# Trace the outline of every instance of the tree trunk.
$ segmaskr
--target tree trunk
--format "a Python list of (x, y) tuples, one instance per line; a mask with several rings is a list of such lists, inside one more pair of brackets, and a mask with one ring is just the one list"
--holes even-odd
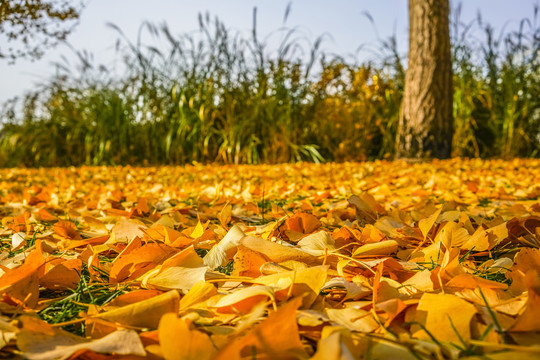
[(404, 93), (398, 132), (397, 147), (397, 157), (410, 159), (447, 158), (451, 156), (451, 146), (453, 134), (453, 113), (452, 64), (450, 46), (449, 23), (449, 0), (409, 0), (409, 51)]

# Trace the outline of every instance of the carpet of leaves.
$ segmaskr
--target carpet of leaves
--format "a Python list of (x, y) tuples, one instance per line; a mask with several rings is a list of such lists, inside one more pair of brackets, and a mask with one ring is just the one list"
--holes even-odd
[(0, 169), (0, 357), (37, 359), (310, 359), (466, 359), (540, 358), (540, 160), (456, 160), (427, 163), (377, 162), (314, 165), (308, 164), (246, 166), (190, 165), (183, 167), (89, 167), (58, 169)]

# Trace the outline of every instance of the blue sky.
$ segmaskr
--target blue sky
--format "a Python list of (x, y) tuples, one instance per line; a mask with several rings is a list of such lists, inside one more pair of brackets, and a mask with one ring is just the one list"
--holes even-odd
[[(167, 22), (174, 34), (196, 30), (198, 26), (197, 15), (202, 12), (218, 16), (230, 30), (251, 31), (253, 7), (258, 8), (258, 30), (261, 35), (270, 33), (283, 26), (283, 17), (287, 4), (291, 3), (291, 11), (286, 26), (296, 27), (313, 40), (319, 35), (326, 34), (331, 36), (324, 43), (324, 50), (346, 56), (353, 53), (361, 46), (377, 45), (377, 37), (383, 40), (396, 33), (400, 50), (405, 55), (407, 48), (407, 0), (226, 0), (151, 0), (90, 0), (82, 14), (80, 24), (67, 40), (77, 49), (85, 49), (93, 53), (98, 62), (107, 64), (113, 61), (114, 45), (118, 35), (105, 24), (110, 22), (119, 26), (129, 38), (135, 39), (140, 24), (145, 20), (157, 23)], [(46, 56), (35, 62), (19, 60), (15, 65), (9, 65), (4, 61), (0, 61), (1, 84), (0, 89), (0, 102), (21, 95), (49, 77), (53, 72), (52, 62), (59, 60), (62, 55), (70, 56), (73, 52), (63, 45), (47, 52)], [(539, 0), (462, 0), (462, 21), (468, 22), (474, 19), (479, 11), (484, 20), (499, 30), (505, 26), (509, 29), (517, 28), (520, 20), (526, 17), (532, 18), (533, 6)], [(376, 31), (365, 15), (368, 11), (376, 25)], [(366, 51), (359, 53), (359, 58), (374, 56)], [(460, 2), (451, 0), (452, 9)], [(0, 37), (0, 46), (5, 44)]]

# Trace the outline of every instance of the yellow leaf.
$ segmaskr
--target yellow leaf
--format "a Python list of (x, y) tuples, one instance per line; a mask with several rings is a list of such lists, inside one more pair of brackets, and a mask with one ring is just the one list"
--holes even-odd
[(269, 286), (276, 286), (279, 284), (284, 284), (284, 288), (288, 288), (292, 284), (292, 289), (290, 290), (290, 294), (296, 297), (302, 297), (303, 299), (302, 308), (309, 308), (315, 300), (324, 284), (326, 284), (328, 267), (324, 266), (315, 266), (302, 269), (297, 269), (294, 271), (282, 272), (270, 275), (260, 277), (254, 280), (257, 283)]
[(165, 314), (161, 318), (158, 329), (159, 333), (159, 340), (163, 356), (167, 360), (204, 360), (211, 359), (215, 352), (210, 339), (208, 335), (202, 332), (195, 330), (191, 330), (185, 320), (181, 318), (174, 312)]
[(177, 313), (179, 309), (179, 295), (176, 289), (148, 299), (99, 314), (98, 313), (95, 317), (105, 320), (129, 326), (144, 328), (154, 329), (158, 327), (159, 321), (162, 315), (169, 312)]
[(224, 296), (211, 306), (214, 307), (221, 313), (248, 313), (253, 307), (259, 303), (274, 299), (274, 290), (268, 286), (253, 286), (238, 290)]
[(318, 258), (294, 247), (286, 246), (260, 238), (252, 236), (246, 236), (239, 241), (242, 245), (252, 250), (263, 254), (268, 257), (272, 261), (278, 263), (290, 260), (293, 260), (303, 262), (309, 265), (316, 265), (322, 263)]
[(416, 290), (424, 292), (433, 291), (434, 289), (434, 285), (432, 279), (432, 274), (430, 270), (426, 269), (416, 273), (402, 284), (407, 287), (407, 289), (411, 286), (415, 288)]
[(323, 335), (317, 345), (317, 351), (311, 360), (353, 360), (359, 358), (353, 354), (353, 353), (344, 340), (345, 332), (343, 329), (332, 329), (332, 332), (325, 330), (332, 327), (328, 326), (323, 329)]
[(367, 333), (371, 332), (379, 328), (379, 324), (377, 322), (373, 317), (372, 313), (368, 311), (360, 309), (348, 308), (343, 309), (327, 309), (326, 312), (330, 320), (339, 324), (353, 331), (357, 331)]
[(122, 330), (116, 331), (102, 338), (91, 341), (81, 337), (76, 336), (60, 329), (52, 327), (46, 323), (38, 319), (26, 317), (21, 319), (22, 326), (22, 330), (17, 333), (17, 346), (22, 352), (24, 357), (31, 360), (67, 359), (73, 354), (82, 350), (90, 350), (98, 353), (124, 355), (132, 355), (145, 356), (146, 353), (138, 335), (134, 330)]
[(325, 255), (325, 251), (335, 250), (335, 241), (328, 232), (322, 230), (317, 232), (316, 232), (302, 238), (297, 244), (298, 247), (312, 255), (317, 256)]
[(130, 280), (136, 278), (153, 269), (179, 250), (161, 243), (149, 243), (126, 253), (124, 252), (117, 257), (113, 263), (110, 272), (110, 279), (111, 283), (116, 283)]
[(484, 251), (490, 249), (491, 247), (488, 236), (488, 234), (483, 228), (479, 227), (475, 232), (475, 233), (470, 236), (467, 241), (466, 241), (461, 245), (461, 249), (469, 250), (474, 249), (474, 251)]
[(354, 257), (360, 256), (375, 255), (388, 255), (392, 254), (396, 252), (398, 248), (398, 243), (394, 240), (385, 240), (379, 242), (373, 243), (369, 243), (361, 246), (354, 251), (352, 255)]
[(470, 238), (469, 232), (465, 228), (461, 227), (455, 222), (452, 221), (445, 224), (442, 228), (437, 234), (434, 240), (435, 243), (440, 241), (444, 245), (446, 249), (450, 249), (452, 247), (459, 247)]
[(205, 275), (208, 269), (206, 266), (195, 268), (190, 268), (174, 266), (175, 267), (168, 267), (156, 274), (151, 273), (142, 280), (141, 286), (149, 288), (153, 288), (161, 290), (169, 290), (176, 289), (181, 291), (187, 293), (189, 289), (197, 283), (205, 280)]
[(81, 272), (82, 262), (80, 259), (74, 259), (66, 260), (59, 258), (55, 261), (51, 261), (46, 264), (44, 275), (40, 279), (40, 285), (49, 289), (59, 290), (74, 289), (78, 286)]
[(191, 234), (191, 238), (196, 239), (202, 236), (204, 232), (205, 228), (201, 223), (199, 220), (197, 224)]
[(215, 286), (211, 284), (201, 281), (196, 283), (180, 301), (180, 310), (185, 310), (198, 303), (205, 301), (213, 296), (217, 294), (217, 290)]
[(528, 296), (527, 303), (524, 309), (510, 329), (513, 332), (540, 332), (540, 281), (537, 269), (530, 269), (525, 275), (525, 283), (528, 289)]
[(437, 219), (441, 213), (442, 209), (442, 207), (440, 207), (440, 208), (428, 217), (423, 219), (419, 221), (418, 225), (424, 238), (425, 239), (426, 239), (429, 232), (435, 223)]
[(132, 241), (136, 237), (142, 238), (144, 235), (143, 231), (139, 228), (145, 228), (144, 224), (140, 221), (132, 219), (122, 219), (115, 224), (111, 231), (112, 234), (114, 234), (114, 238), (116, 242), (121, 242), (128, 243)]
[[(425, 327), (434, 337), (440, 341), (446, 341), (460, 344), (460, 336), (465, 342), (471, 339), (470, 329), (470, 321), (477, 312), (475, 306), (464, 300), (454, 295), (448, 294), (438, 294), (424, 293), (421, 298), (417, 308), (418, 321), (422, 322)], [(419, 329), (412, 335), (418, 338), (425, 339), (430, 339), (430, 337), (423, 329)]]
[(218, 218), (222, 226), (226, 229), (228, 229), (228, 224), (231, 220), (232, 206), (231, 204), (226, 204), (222, 209), (218, 215)]

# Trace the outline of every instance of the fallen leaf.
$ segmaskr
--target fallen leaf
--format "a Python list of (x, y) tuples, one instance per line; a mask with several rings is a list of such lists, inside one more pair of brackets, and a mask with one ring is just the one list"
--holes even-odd
[(170, 360), (180, 359), (185, 360), (200, 360), (211, 359), (215, 353), (215, 350), (211, 344), (211, 340), (207, 334), (190, 328), (188, 323), (183, 319), (178, 317), (177, 313), (166, 313), (161, 318), (158, 329), (159, 339), (162, 352), (165, 359)]
[(165, 313), (173, 312), (177, 313), (179, 309), (179, 299), (180, 297), (176, 289), (168, 292), (137, 302), (95, 315), (94, 317), (127, 326), (142, 328), (155, 329), (158, 327), (160, 319)]
[(427, 237), (429, 232), (432, 228), (442, 211), (442, 207), (439, 208), (439, 209), (434, 212), (429, 216), (419, 221), (418, 226), (425, 240)]
[(253, 351), (260, 355), (265, 353), (268, 358), (281, 359), (288, 359), (303, 358), (307, 357), (305, 350), (300, 338), (296, 321), (296, 312), (302, 301), (300, 298), (296, 298), (281, 306), (277, 311), (272, 313), (262, 322), (254, 327), (244, 336), (234, 339), (216, 355), (215, 360), (235, 360), (247, 355), (253, 354)]
[[(476, 308), (471, 304), (464, 300), (454, 295), (448, 294), (438, 294), (424, 293), (420, 299), (417, 310), (419, 318), (416, 320), (422, 323), (425, 329), (418, 329), (412, 336), (422, 339), (428, 339), (432, 338), (426, 333), (426, 329), (434, 337), (440, 341), (453, 342), (460, 345), (460, 338), (467, 342), (471, 338), (470, 329), (470, 323), (473, 317), (477, 312)], [(459, 317), (454, 315), (459, 313)]]
[[(68, 359), (76, 352), (83, 349), (105, 354), (132, 355), (145, 356), (146, 353), (136, 332), (131, 330), (120, 330), (112, 333), (100, 339), (91, 341), (80, 337), (75, 336), (60, 329), (54, 328), (39, 319), (21, 318), (22, 328), (17, 334), (17, 345), (24, 357), (30, 360), (35, 360)], [(26, 327), (32, 328), (27, 330)]]
[(239, 227), (235, 225), (228, 231), (224, 238), (207, 253), (204, 258), (204, 262), (209, 268), (214, 269), (220, 266), (225, 264), (229, 259), (227, 252), (232, 249), (236, 248), (240, 244), (241, 240), (245, 235), (243, 231)]

